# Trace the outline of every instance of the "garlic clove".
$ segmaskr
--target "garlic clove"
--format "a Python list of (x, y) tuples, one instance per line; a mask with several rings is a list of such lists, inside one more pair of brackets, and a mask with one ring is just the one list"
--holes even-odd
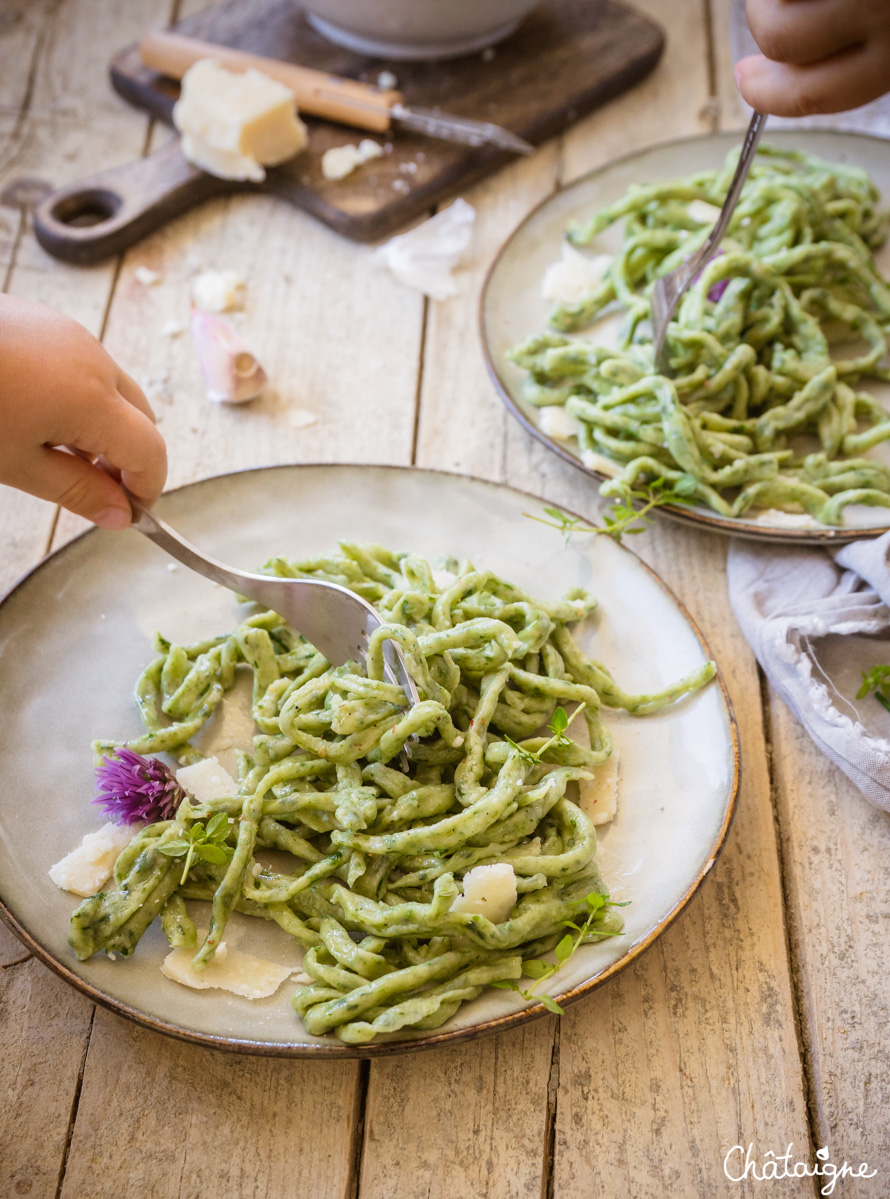
[(191, 314), (191, 331), (201, 371), (207, 384), (207, 398), (214, 402), (241, 403), (258, 397), (268, 381), (265, 371), (231, 324), (219, 316), (194, 308)]

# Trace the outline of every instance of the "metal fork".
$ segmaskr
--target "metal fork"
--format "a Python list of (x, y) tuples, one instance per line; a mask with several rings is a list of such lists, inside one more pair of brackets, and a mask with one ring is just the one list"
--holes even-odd
[[(199, 551), (128, 493), (134, 517), (133, 527), (181, 563), (205, 577), (274, 611), (299, 632), (334, 666), (366, 657), (370, 636), (383, 623), (377, 611), (362, 598), (340, 585), (319, 580), (278, 578), (236, 570)], [(384, 644), (384, 665), (388, 680), (403, 688), (411, 707), (420, 700), (416, 686), (408, 672), (399, 648), (390, 641)]]
[(651, 297), (653, 336), (656, 371), (666, 375), (670, 374), (666, 343), (667, 329), (685, 292), (717, 250), (729, 224), (751, 165), (766, 122), (766, 115), (754, 110), (745, 137), (737, 167), (721, 210), (712, 232), (697, 252), (671, 272), (656, 280)]

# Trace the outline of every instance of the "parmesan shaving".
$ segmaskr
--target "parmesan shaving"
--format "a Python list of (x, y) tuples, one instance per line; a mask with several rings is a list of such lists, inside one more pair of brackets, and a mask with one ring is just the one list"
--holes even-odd
[(284, 966), (243, 953), (221, 942), (210, 962), (199, 972), (193, 966), (194, 951), (189, 949), (174, 949), (166, 957), (161, 966), (162, 973), (173, 981), (194, 989), (222, 989), (251, 1000), (266, 998), (272, 995), (294, 971), (294, 966)]

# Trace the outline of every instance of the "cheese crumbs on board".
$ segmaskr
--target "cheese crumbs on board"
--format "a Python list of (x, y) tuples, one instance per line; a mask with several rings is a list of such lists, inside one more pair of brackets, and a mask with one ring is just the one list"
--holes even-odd
[(297, 115), (293, 93), (286, 87), (253, 69), (240, 73), (229, 71), (214, 59), (202, 59), (193, 65), (183, 77), (181, 96), (173, 111), (174, 124), (181, 133), (183, 153), (187, 160), (209, 173), (224, 178), (261, 182), (265, 177), (264, 167), (280, 164), (304, 149), (308, 142), (307, 130)]
[(324, 178), (334, 181), (343, 179), (366, 162), (383, 155), (383, 149), (379, 144), (371, 139), (363, 139), (356, 145), (350, 143), (330, 148), (322, 154), (321, 167)]

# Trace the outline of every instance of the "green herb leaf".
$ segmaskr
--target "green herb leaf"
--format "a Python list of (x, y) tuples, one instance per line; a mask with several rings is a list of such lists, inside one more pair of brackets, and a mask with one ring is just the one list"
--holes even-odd
[(623, 535), (644, 532), (649, 524), (648, 514), (655, 508), (669, 504), (685, 504), (695, 497), (699, 483), (692, 475), (684, 474), (671, 485), (662, 476), (643, 486), (633, 487), (627, 484), (614, 484), (612, 488), (618, 492), (601, 525), (585, 524), (580, 518), (572, 516), (555, 507), (544, 507), (543, 512), (546, 519), (525, 512), (526, 517), (562, 531), (567, 544), (572, 533), (606, 534), (618, 542)]
[(185, 856), (186, 860), (181, 878), (180, 885), (184, 885), (194, 858), (218, 865), (225, 865), (234, 854), (234, 849), (225, 843), (229, 828), (227, 814), (218, 813), (207, 821), (206, 825), (199, 821), (191, 825), (180, 837), (158, 847), (165, 856), (177, 858)]
[(608, 908), (615, 906), (626, 906), (626, 903), (612, 903), (607, 894), (591, 892), (584, 898), (588, 908), (586, 919), (580, 925), (572, 921), (562, 921), (562, 926), (572, 929), (575, 935), (567, 933), (560, 939), (555, 948), (556, 962), (552, 963), (534, 959), (523, 962), (523, 974), (535, 980), (535, 986), (528, 990), (515, 989), (528, 1001), (539, 1000), (548, 1010), (562, 1015), (563, 1009), (549, 996), (536, 993), (536, 987), (551, 976), (573, 956), (579, 946), (586, 941), (612, 936), (621, 936), (621, 932), (604, 929), (596, 926)]
[(559, 706), (555, 709), (549, 728), (556, 734), (564, 733), (568, 725), (568, 718), (565, 709)]
[(166, 856), (173, 857), (180, 857), (187, 853), (189, 848), (189, 842), (185, 840), (174, 840), (158, 847), (160, 852)]
[(872, 667), (862, 672), (862, 683), (856, 694), (856, 699), (864, 699), (869, 693), (874, 692), (876, 700), (890, 713), (890, 665), (880, 664)]
[(196, 856), (203, 860), (213, 864), (220, 865), (226, 864), (229, 860), (231, 850), (228, 854), (223, 847), (212, 843), (203, 843), (196, 845), (195, 850)]
[(533, 959), (523, 962), (523, 974), (533, 979), (540, 980), (552, 973), (551, 967), (548, 963), (538, 960)]
[(536, 765), (540, 763), (540, 759), (539, 754), (534, 754), (519, 745), (508, 736), (504, 735), (504, 738), (509, 745), (519, 753), (523, 760), (532, 765)]
[(571, 957), (574, 950), (574, 940), (570, 934), (566, 934), (560, 941), (555, 948), (555, 952), (558, 962), (562, 965)]
[(216, 839), (220, 833), (227, 834), (228, 830), (228, 818), (225, 812), (219, 812), (209, 819), (206, 826), (206, 834), (211, 839)]

